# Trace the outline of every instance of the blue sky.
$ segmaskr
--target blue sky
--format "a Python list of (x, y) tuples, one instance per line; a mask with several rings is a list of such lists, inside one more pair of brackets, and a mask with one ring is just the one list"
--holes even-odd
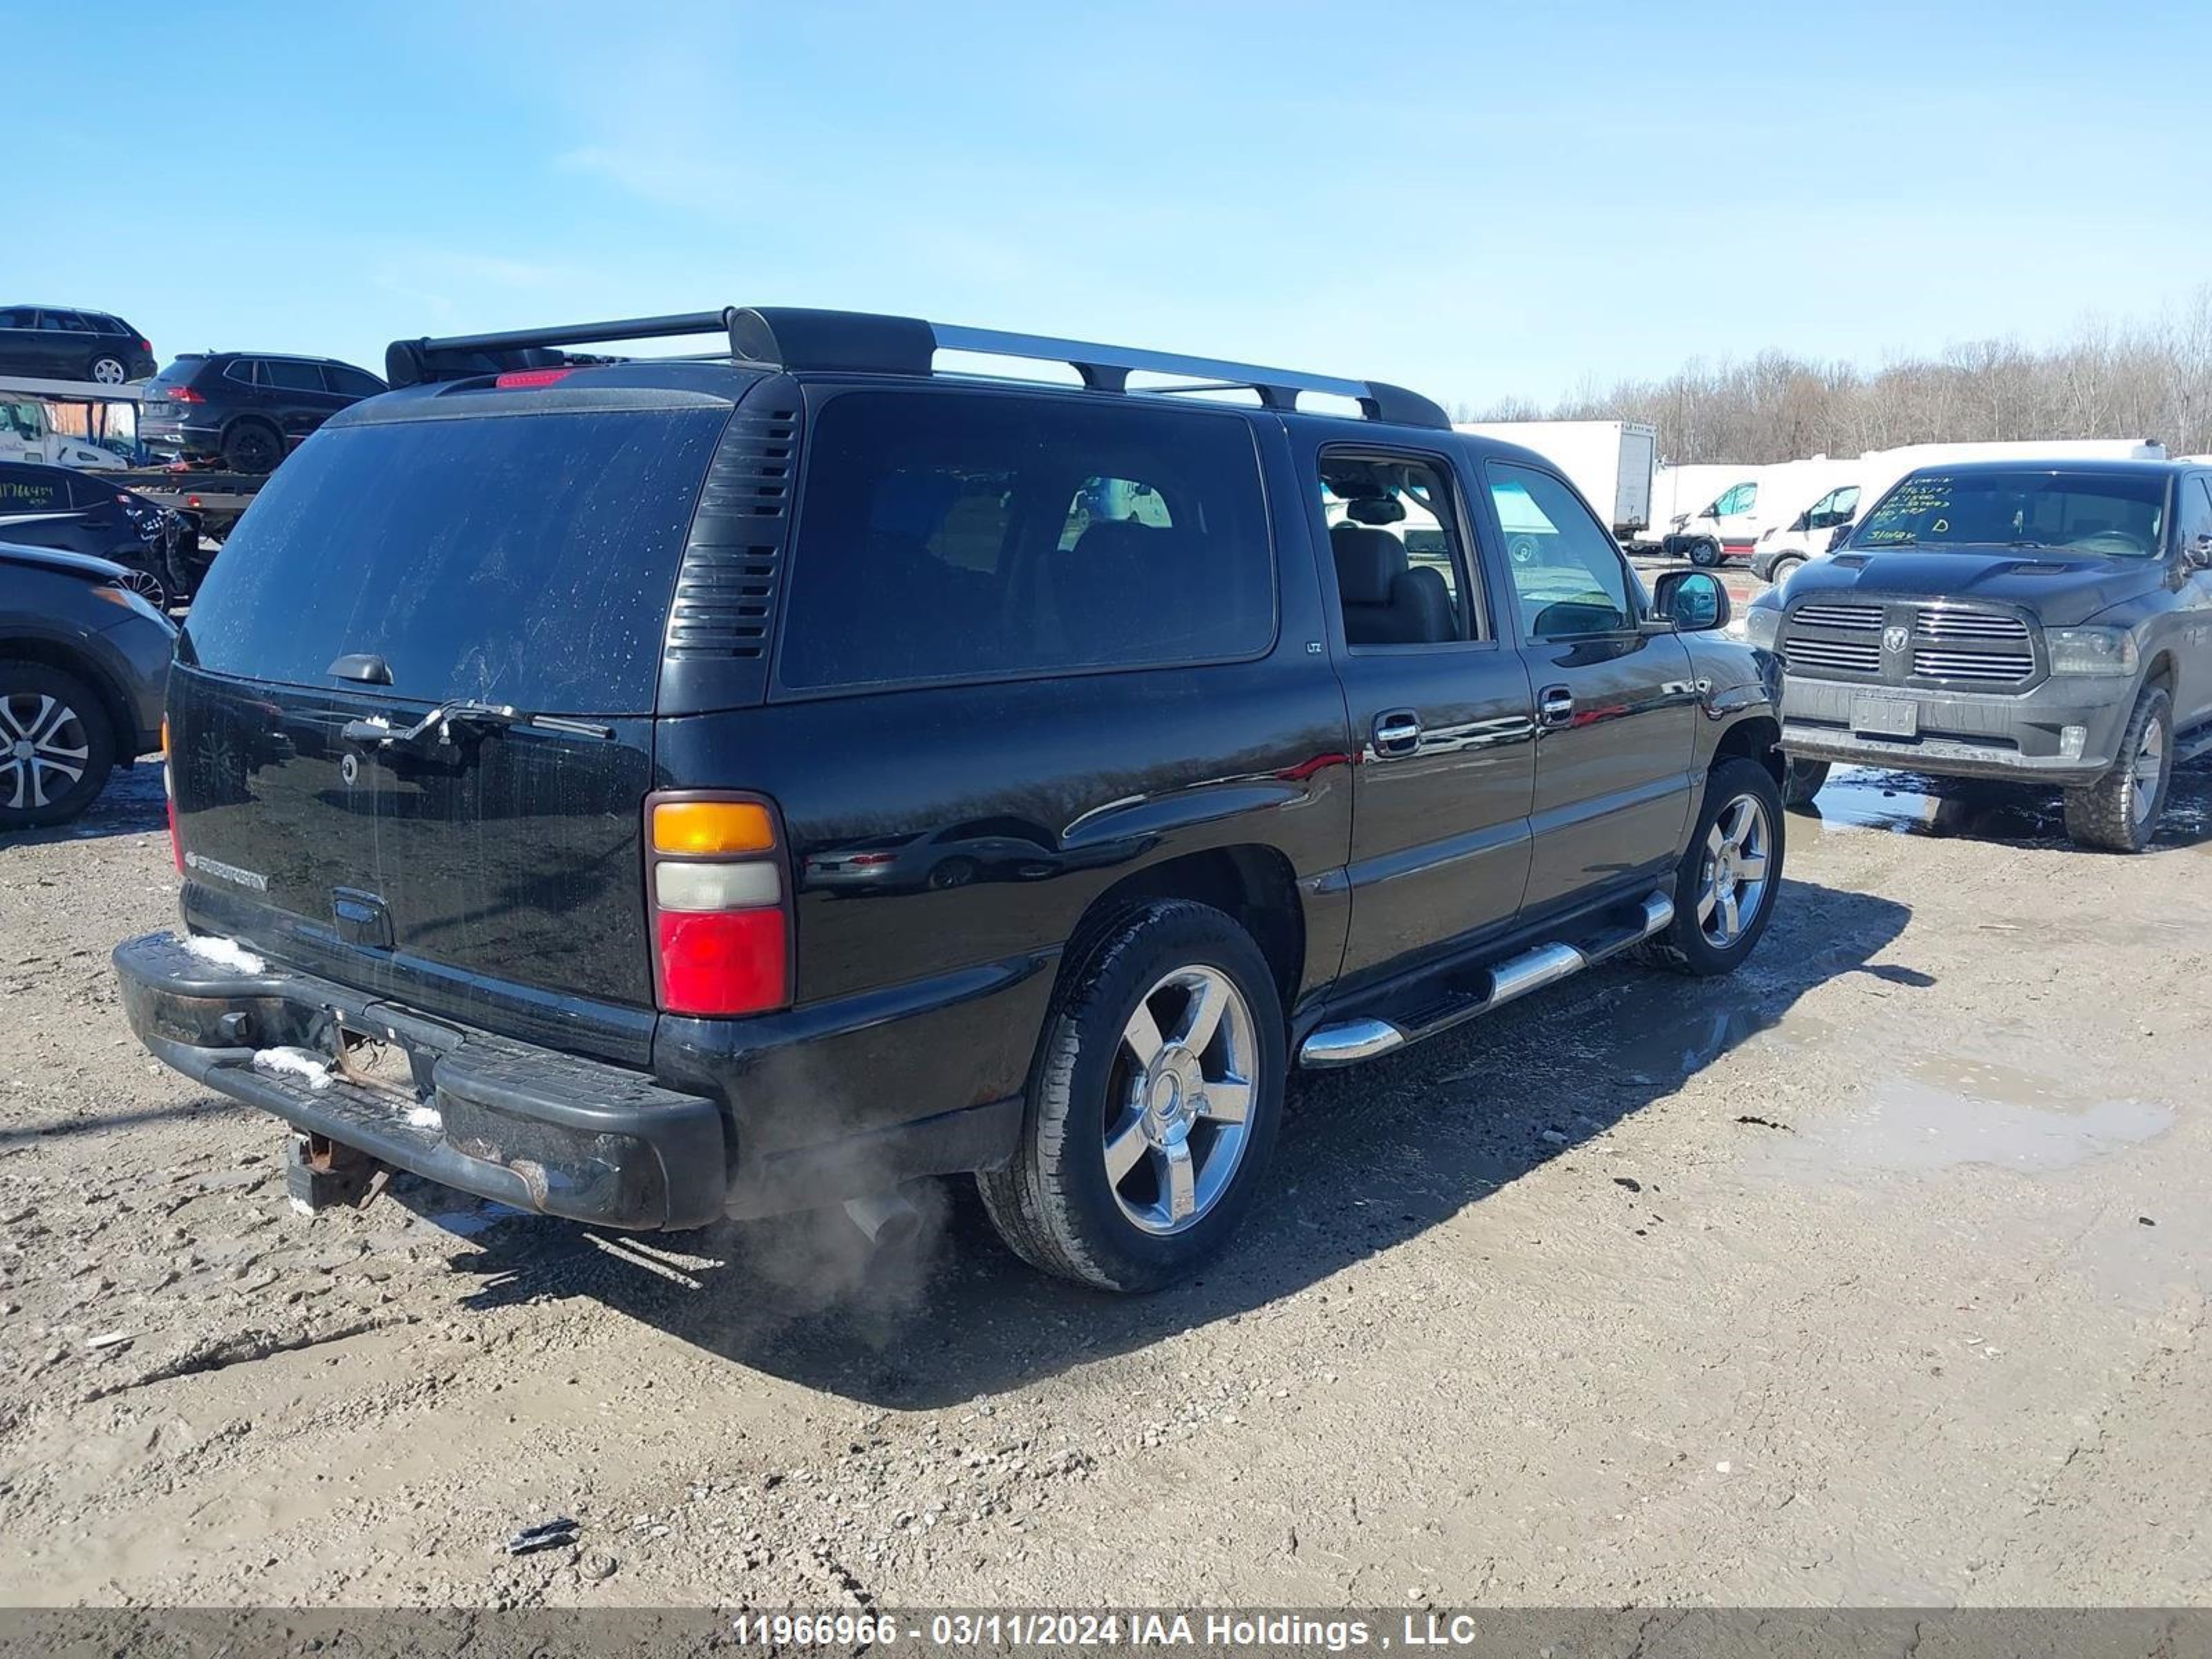
[[(374, 6), (203, 4), (110, 18), (105, 50), (132, 90), (110, 123), (58, 93), (29, 127), (47, 164), (10, 167), (0, 301), (55, 300), (118, 310), (152, 336), (158, 352), (252, 348), (331, 354), (377, 368), (390, 337), (759, 302), (865, 307), (1397, 380), (1453, 402), (1564, 391), (1768, 348), (1870, 362), (1994, 334), (2050, 340), (2087, 317), (2148, 318), (2212, 278), (2212, 215), (2185, 178), (2212, 108), (2212, 5), (1710, 5), (1490, 3), (872, 4), (395, 3)], [(40, 5), (10, 18), (9, 56), (90, 86), (82, 9)]]

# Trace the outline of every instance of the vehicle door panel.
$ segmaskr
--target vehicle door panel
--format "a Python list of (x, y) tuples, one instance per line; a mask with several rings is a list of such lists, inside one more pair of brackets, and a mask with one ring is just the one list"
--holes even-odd
[(1430, 530), (1404, 538), (1442, 538), (1419, 555), (1423, 564), (1455, 563), (1459, 631), (1480, 636), (1423, 644), (1347, 644), (1343, 589), (1322, 492), (1305, 489), (1309, 523), (1330, 603), (1330, 645), (1345, 696), (1356, 768), (1349, 883), (1352, 913), (1341, 982), (1349, 989), (1510, 927), (1520, 910), (1529, 859), (1528, 817), (1534, 777), (1534, 734), (1526, 670), (1515, 649), (1498, 640), (1466, 511), (1468, 482), (1451, 453), (1389, 444), (1348, 446), (1316, 441), (1299, 449), (1304, 477), (1315, 479), (1324, 453), (1392, 456), (1425, 466), (1451, 497)]
[(2180, 508), (2175, 515), (2178, 532), (2176, 557), (2179, 579), (2176, 589), (2173, 647), (2181, 662), (2175, 681), (2177, 726), (2186, 728), (2212, 720), (2212, 570), (2197, 566), (2191, 556), (2200, 536), (2212, 535), (2212, 474), (2197, 474), (2180, 480)]
[(1481, 499), (1490, 559), (1520, 599), (1515, 616), (1534, 699), (1538, 732), (1530, 823), (1533, 847), (1522, 921), (1578, 903), (1605, 890), (1663, 882), (1680, 856), (1697, 788), (1692, 772), (1696, 698), (1691, 658), (1679, 637), (1642, 628), (1643, 595), (1617, 546), (1565, 480), (1544, 469), (1486, 462), (1490, 486)]

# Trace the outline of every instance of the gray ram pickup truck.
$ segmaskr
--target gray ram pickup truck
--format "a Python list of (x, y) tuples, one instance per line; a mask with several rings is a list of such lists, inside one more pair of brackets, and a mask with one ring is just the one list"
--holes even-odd
[(1936, 775), (2047, 782), (2065, 790), (2065, 827), (2076, 845), (2136, 853), (2154, 837), (2173, 765), (2212, 748), (2212, 468), (2184, 462), (1990, 462), (1922, 469), (1893, 488), (1830, 556), (1811, 562), (1747, 611), (1750, 641), (1774, 650), (1784, 666), (1784, 738), (1792, 804), (1811, 800), (1835, 761), (1902, 767)]

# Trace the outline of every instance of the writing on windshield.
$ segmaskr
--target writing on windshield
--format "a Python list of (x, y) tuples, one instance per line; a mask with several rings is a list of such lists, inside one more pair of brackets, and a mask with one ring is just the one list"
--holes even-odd
[(2024, 470), (1915, 475), (1899, 484), (1875, 508), (1851, 541), (1862, 549), (2014, 546), (2062, 550), (2104, 556), (2151, 556), (2162, 545), (2167, 480), (2163, 474), (2069, 473)]

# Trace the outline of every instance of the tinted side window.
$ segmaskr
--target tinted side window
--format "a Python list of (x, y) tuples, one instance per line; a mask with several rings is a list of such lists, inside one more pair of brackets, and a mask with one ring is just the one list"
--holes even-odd
[(271, 359), (262, 362), (263, 382), (282, 389), (321, 392), (325, 388), (319, 367), (315, 364), (281, 359)]
[(2199, 474), (2185, 480), (2182, 487), (2180, 507), (2177, 518), (2180, 546), (2185, 553), (2197, 548), (2202, 540), (2212, 540), (2212, 486), (2204, 474)]
[(0, 328), (33, 328), (36, 326), (36, 313), (34, 309), (27, 307), (0, 307)]
[(1619, 631), (1632, 625), (1636, 613), (1630, 599), (1626, 564), (1614, 542), (1559, 478), (1532, 469), (1492, 461), (1486, 469), (1517, 597), (1525, 637), (1553, 639)]
[(60, 479), (52, 473), (30, 468), (0, 466), (0, 515), (68, 509), (69, 503)]
[(258, 383), (258, 360), (238, 359), (230, 363), (224, 370), (225, 378), (239, 383), (250, 386)]
[(348, 365), (324, 365), (324, 373), (331, 390), (342, 394), (363, 398), (378, 395), (386, 389), (382, 382), (364, 372)]
[(798, 551), (779, 661), (781, 682), (796, 689), (1219, 659), (1263, 651), (1274, 633), (1273, 564), (1255, 448), (1243, 419), (1117, 400), (1090, 403), (934, 392), (847, 393), (825, 406), (811, 434)]

